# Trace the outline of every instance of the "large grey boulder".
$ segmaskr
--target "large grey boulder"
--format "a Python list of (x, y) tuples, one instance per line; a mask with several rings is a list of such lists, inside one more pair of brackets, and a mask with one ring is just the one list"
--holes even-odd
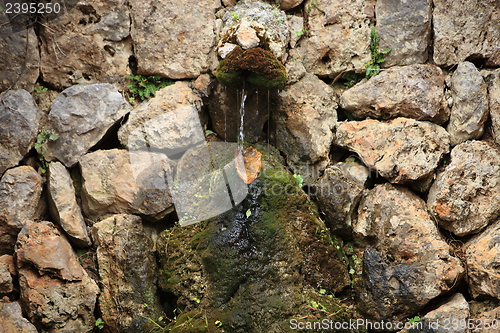
[(470, 62), (460, 62), (457, 67), (451, 78), (451, 96), (453, 100), (453, 105), (451, 111), (450, 120), (446, 130), (450, 133), (450, 139), (453, 146), (470, 139), (477, 139), (483, 134), (484, 128), (484, 124), (488, 117), (488, 102), (487, 87), (482, 76), (475, 66)]
[(272, 141), (276, 147), (287, 155), (288, 162), (294, 172), (301, 175), (306, 183), (312, 183), (318, 178), (320, 173), (326, 166), (329, 160), (328, 156), (334, 136), (333, 131), (336, 125), (337, 117), (335, 95), (331, 87), (312, 74), (308, 74), (298, 82), (285, 88), (279, 95), (279, 107), (272, 115), (272, 119), (277, 129), (272, 134)]
[(460, 236), (478, 232), (500, 215), (500, 155), (497, 150), (480, 141), (469, 141), (456, 146), (451, 152), (451, 160), (444, 170), (438, 174), (436, 179), (429, 191), (427, 204), (430, 210), (438, 219), (440, 226)]
[(43, 187), (42, 182), (42, 178), (32, 167), (26, 166), (21, 166), (9, 170), (4, 174), (0, 181), (0, 254), (13, 254), (17, 235), (27, 221), (38, 218), (37, 209), (41, 200), (41, 196)]
[(380, 36), (380, 50), (391, 48), (391, 52), (386, 55), (383, 66), (386, 67), (397, 65), (403, 66), (418, 63), (424, 63), (427, 61), (428, 53), (431, 42), (432, 0), (405, 1), (377, 0), (375, 8), (377, 23), (377, 30)]
[(439, 231), (427, 210), (423, 200), (407, 189), (386, 183), (374, 187), (359, 204), (358, 218), (353, 227), (358, 244), (365, 246), (363, 258), (363, 275), (356, 283), (358, 299), (357, 303), (360, 310), (378, 320), (404, 320), (418, 312), (432, 299), (445, 293), (455, 286), (464, 274), (464, 269), (460, 260), (450, 255), (450, 247), (441, 237)]
[(76, 200), (75, 191), (71, 177), (67, 169), (59, 162), (54, 162), (49, 165), (48, 190), (48, 198), (49, 208), (54, 221), (60, 225), (75, 245), (83, 247), (91, 245), (91, 241), (88, 235), (85, 222), (79, 206)]
[[(102, 318), (107, 328), (116, 332), (145, 332), (153, 328), (148, 318), (156, 319), (161, 316), (161, 308), (156, 284), (158, 271), (151, 238), (146, 235), (140, 218), (133, 215), (115, 215), (93, 225), (92, 232), (97, 245), (97, 258), (99, 269), (100, 282), (105, 286), (99, 298), (100, 310), (102, 314)], [(118, 309), (116, 303), (121, 304)]]
[(156, 0), (136, 1), (130, 3), (132, 24), (130, 33), (134, 44), (135, 57), (137, 58), (139, 74), (159, 74), (174, 79), (194, 78), (207, 71), (211, 66), (211, 62), (215, 60), (215, 53), (211, 52), (215, 44), (216, 31), (215, 18), (215, 11), (220, 5), (220, 0), (188, 0), (181, 2), (173, 0), (162, 1)]
[(132, 72), (129, 66), (129, 58), (133, 56), (132, 43), (129, 37), (130, 33), (130, 9), (126, 0), (105, 0), (97, 2), (85, 0), (77, 3), (75, 7), (54, 19), (47, 22), (40, 26), (41, 54), (41, 71), (44, 81), (58, 89), (63, 89), (78, 84), (91, 84), (103, 82), (125, 85), (126, 76)]
[(175, 84), (164, 88), (158, 91), (154, 97), (143, 103), (131, 112), (128, 121), (118, 130), (118, 137), (122, 145), (129, 150), (148, 149), (165, 149), (168, 154), (175, 154), (184, 151), (191, 146), (204, 140), (204, 132), (200, 122), (199, 115), (202, 103), (200, 97), (196, 95), (186, 82), (176, 82)]
[(376, 171), (383, 177), (394, 183), (403, 183), (430, 178), (443, 155), (449, 152), (449, 135), (443, 128), (433, 123), (404, 118), (397, 118), (387, 122), (382, 122), (370, 119), (359, 121), (351, 121), (340, 123), (337, 127), (336, 144), (358, 154), (364, 164), (372, 170)]
[(500, 258), (500, 240), (498, 236), (500, 231), (500, 221), (499, 219), (483, 232), (470, 240), (465, 246), (466, 253), (465, 257), (468, 269), (468, 284), (472, 297), (476, 298), (485, 296), (488, 297), (500, 298), (500, 278), (498, 274), (498, 265)]
[(35, 140), (38, 130), (40, 118), (36, 105), (31, 95), (26, 90), (18, 90), (14, 91), (8, 91), (0, 96), (0, 119), (2, 126), (0, 133), (0, 175), (4, 173), (6, 169), (16, 166), (19, 162), (30, 150)]
[(66, 167), (71, 167), (92, 147), (101, 140), (112, 125), (132, 109), (115, 87), (110, 84), (94, 84), (92, 85), (81, 85), (73, 86), (63, 91), (53, 103), (48, 117), (49, 127), (48, 131), (61, 136), (55, 141), (48, 141), (44, 146), (45, 155), (48, 160), (59, 159)]
[(0, 331), (6, 333), (10, 332), (14, 333), (38, 333), (36, 327), (25, 318), (23, 316), (21, 307), (19, 302), (10, 302), (6, 303), (0, 302)]
[(85, 214), (89, 217), (96, 218), (108, 213), (125, 213), (142, 215), (154, 220), (160, 219), (173, 210), (171, 197), (168, 186), (168, 181), (172, 174), (172, 162), (164, 155), (159, 153), (137, 152), (129, 152), (125, 150), (113, 149), (111, 150), (100, 150), (83, 156), (80, 161), (80, 168), (83, 182), (82, 187), (82, 203)]
[(358, 84), (344, 92), (341, 96), (340, 103), (341, 107), (349, 112), (357, 119), (366, 118), (386, 119), (398, 117), (404, 117), (422, 120), (429, 120), (439, 124), (447, 121), (450, 111), (446, 104), (444, 96), (445, 83), (443, 73), (439, 67), (432, 65), (417, 65), (402, 67), (394, 67), (389, 71), (385, 71), (367, 81)]
[(433, 51), (434, 62), (439, 66), (450, 66), (468, 59), (486, 59), (487, 66), (498, 66), (500, 63), (500, 31), (497, 26), (491, 22), (498, 22), (500, 15), (500, 9), (496, 1), (467, 0), (462, 0), (454, 1), (452, 6), (448, 0), (434, 0), (433, 20), (434, 36), (434, 53)]
[(39, 75), (40, 70), (39, 66), (40, 60), (37, 35), (35, 33), (33, 28), (22, 29), (18, 30), (7, 23), (11, 20), (3, 10), (0, 14), (0, 46), (0, 69), (0, 91), (23, 88), (30, 90), (34, 85)]
[(321, 76), (334, 77), (344, 70), (352, 68), (361, 68), (363, 64), (370, 60), (370, 20), (375, 18), (374, 2), (366, 0), (354, 1), (336, 0), (308, 0), (303, 3), (308, 19), (307, 25), (309, 37), (302, 39), (299, 43), (299, 54), (304, 65), (308, 72)]
[(345, 162), (341, 162), (328, 167), (320, 178), (315, 183), (311, 194), (315, 196), (319, 209), (325, 216), (325, 222), (332, 232), (341, 233), (348, 235), (352, 234), (352, 220), (356, 215), (359, 202), (364, 192), (365, 184), (370, 174), (368, 169), (364, 165), (353, 158), (349, 158)]

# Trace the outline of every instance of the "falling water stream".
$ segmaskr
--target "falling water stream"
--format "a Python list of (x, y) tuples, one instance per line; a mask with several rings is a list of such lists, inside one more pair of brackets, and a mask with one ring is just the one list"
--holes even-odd
[(243, 149), (244, 139), (244, 122), (245, 108), (245, 104), (247, 97), (247, 92), (243, 86), (242, 93), (242, 97), (239, 111), (240, 117), (240, 125), (238, 139), (238, 148), (240, 152)]

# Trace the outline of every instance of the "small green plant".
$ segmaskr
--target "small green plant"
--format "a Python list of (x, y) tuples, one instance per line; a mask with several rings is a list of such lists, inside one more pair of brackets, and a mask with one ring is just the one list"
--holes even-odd
[(34, 147), (39, 155), (39, 161), (41, 162), (41, 166), (40, 170), (43, 175), (47, 170), (50, 163), (50, 162), (46, 161), (45, 156), (45, 152), (43, 148), (43, 146), (46, 142), (51, 141), (56, 141), (60, 136), (57, 134), (53, 134), (49, 132), (46, 131), (45, 127), (42, 127), (42, 132), (37, 136), (37, 140), (34, 144)]
[(301, 175), (295, 174), (292, 176), (297, 180), (298, 184), (298, 186), (302, 188), (303, 184), (303, 177)]
[(412, 318), (409, 318), (407, 319), (410, 324), (413, 324), (420, 321), (421, 319), (419, 315), (416, 316)]
[(206, 137), (212, 134), (216, 135), (218, 134), (211, 130), (205, 130), (205, 137)]
[(372, 27), (370, 35), (370, 42), (371, 60), (364, 64), (363, 67), (367, 69), (366, 74), (366, 78), (370, 78), (377, 75), (380, 71), (380, 64), (385, 61), (385, 55), (389, 53), (392, 49), (390, 48), (379, 52), (379, 43), (380, 39), (379, 35), (376, 31), (375, 27)]
[(167, 86), (174, 84), (174, 81), (164, 78), (159, 75), (148, 76), (136, 75), (130, 75), (126, 77), (132, 81), (127, 85), (127, 87), (131, 93), (143, 100), (153, 97), (158, 90)]
[(215, 326), (220, 327), (224, 324), (219, 320), (217, 320), (214, 322)]
[(99, 318), (95, 321), (95, 325), (94, 326), (98, 328), (100, 330), (102, 330), (103, 329), (105, 324), (103, 320), (100, 318)]
[(48, 91), (48, 88), (39, 84), (40, 83), (36, 83), (34, 87), (34, 90), (36, 94), (40, 97), (42, 97), (44, 93)]
[(135, 102), (135, 97), (129, 97), (128, 101), (129, 101), (130, 104), (134, 104)]
[(306, 34), (307, 30), (304, 28), (300, 30), (295, 32), (299, 38), (300, 37), (301, 37)]
[(309, 6), (308, 4), (307, 12), (309, 13), (311, 12), (313, 8), (317, 7), (318, 3), (317, 0), (313, 0)]
[(230, 12), (235, 20), (240, 20), (240, 18), (238, 14), (234, 11), (232, 11)]

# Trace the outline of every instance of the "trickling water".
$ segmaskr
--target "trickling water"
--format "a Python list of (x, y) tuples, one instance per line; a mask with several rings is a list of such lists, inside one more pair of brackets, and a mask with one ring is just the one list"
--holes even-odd
[(238, 149), (241, 151), (244, 143), (244, 124), (245, 106), (245, 102), (247, 98), (247, 93), (244, 87), (243, 88), (242, 93), (242, 97), (239, 111), (240, 115), (240, 125), (238, 139)]

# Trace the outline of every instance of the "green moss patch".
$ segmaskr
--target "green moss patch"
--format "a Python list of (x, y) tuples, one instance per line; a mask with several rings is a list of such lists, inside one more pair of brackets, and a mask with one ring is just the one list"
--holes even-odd
[(286, 70), (282, 63), (274, 56), (272, 52), (259, 48), (255, 48), (244, 50), (238, 46), (227, 55), (225, 59), (221, 60), (216, 71), (216, 76), (219, 82), (228, 86), (241, 86), (245, 80), (255, 88), (260, 89), (277, 89), (282, 88), (285, 84), (287, 79)]

